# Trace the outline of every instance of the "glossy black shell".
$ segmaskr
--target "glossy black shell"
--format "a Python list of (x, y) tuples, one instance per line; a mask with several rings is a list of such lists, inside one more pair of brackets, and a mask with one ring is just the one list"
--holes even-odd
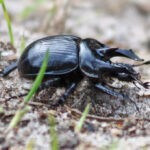
[(44, 38), (38, 40), (32, 43), (27, 47), (22, 55), (19, 60), (18, 64), (18, 68), (20, 75), (26, 78), (32, 78), (36, 77), (39, 71), (45, 56), (47, 50), (49, 53), (49, 58), (46, 72), (45, 73), (45, 78), (46, 76), (50, 77), (54, 77), (64, 75), (69, 75), (69, 73), (74, 73), (78, 76), (82, 76), (80, 75), (83, 74), (91, 78), (95, 78), (98, 79), (102, 74), (106, 74), (106, 73), (110, 76), (114, 75), (117, 69), (117, 74), (120, 72), (124, 72), (128, 74), (134, 70), (130, 71), (129, 72), (129, 67), (126, 67), (126, 65), (112, 64), (111, 63), (109, 59), (112, 57), (117, 56), (121, 56), (136, 60), (141, 60), (139, 57), (134, 54), (132, 50), (127, 50), (115, 48), (110, 48), (96, 40), (91, 38), (82, 39), (78, 37), (70, 35), (57, 35), (55, 36), (51, 36)]
[(47, 69), (45, 74), (49, 76), (52, 75), (61, 75), (66, 74), (73, 71), (74, 70), (78, 67), (79, 57), (78, 58), (79, 53), (79, 49), (78, 44), (79, 43), (81, 39), (79, 37), (73, 36), (57, 35), (59, 36), (52, 36), (40, 39), (32, 43), (27, 47), (22, 55), (19, 60), (18, 65), (18, 69), (21, 76), (28, 78), (36, 76), (38, 73), (45, 56), (46, 51), (48, 50), (49, 54), (49, 59)]

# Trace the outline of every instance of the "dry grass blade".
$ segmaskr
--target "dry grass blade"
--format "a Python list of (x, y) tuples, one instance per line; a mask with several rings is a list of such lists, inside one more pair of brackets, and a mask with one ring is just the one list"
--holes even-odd
[(25, 49), (26, 45), (25, 38), (23, 35), (21, 38), (20, 51), (21, 55)]
[[(88, 119), (92, 120), (96, 120), (100, 122), (115, 122), (119, 124), (121, 124), (126, 120), (124, 118), (120, 118), (119, 120), (119, 118), (115, 118), (101, 117), (93, 115), (88, 114), (87, 117)], [(75, 109), (71, 109), (68, 107), (66, 107), (69, 112), (70, 110), (70, 113), (74, 116), (78, 116), (78, 117), (82, 116), (82, 114), (79, 110)], [(140, 118), (142, 119), (138, 118), (134, 118), (134, 120), (139, 121), (144, 121), (142, 120), (147, 121), (148, 121), (149, 123), (150, 119), (146, 118)]]

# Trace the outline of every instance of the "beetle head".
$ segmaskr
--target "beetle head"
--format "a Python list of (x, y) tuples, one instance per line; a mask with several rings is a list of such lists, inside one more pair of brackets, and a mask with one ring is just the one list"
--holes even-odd
[(140, 84), (142, 86), (147, 89), (150, 89), (150, 82), (143, 82), (141, 81), (141, 77), (140, 73), (136, 72), (133, 67), (132, 65), (121, 63), (114, 63), (117, 65), (121, 67), (126, 68), (126, 70), (129, 72), (122, 72), (122, 73), (120, 72), (116, 72), (111, 74), (111, 78), (112, 77), (119, 79), (120, 81), (131, 82), (135, 84), (136, 86), (136, 83)]
[(135, 81), (139, 81), (141, 78), (140, 74), (136, 71), (133, 69), (132, 65), (123, 63), (114, 63), (120, 67), (124, 68), (128, 71), (124, 72), (120, 73), (122, 72), (117, 73), (119, 72), (115, 72), (114, 76), (118, 78), (119, 80), (129, 82)]

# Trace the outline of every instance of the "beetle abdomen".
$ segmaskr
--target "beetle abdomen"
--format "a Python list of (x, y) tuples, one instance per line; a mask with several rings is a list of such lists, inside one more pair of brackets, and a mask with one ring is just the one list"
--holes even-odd
[(24, 76), (28, 77), (32, 76), (36, 76), (41, 66), (45, 56), (46, 51), (50, 52), (49, 53), (49, 59), (47, 69), (45, 74), (50, 75), (59, 75), (68, 73), (74, 70), (78, 67), (78, 54), (79, 52), (78, 43), (80, 40), (80, 38), (73, 36), (67, 36), (64, 35), (60, 36), (53, 36), (44, 38), (36, 41), (30, 44), (25, 50), (19, 61), (18, 65), (18, 69), (21, 75)]

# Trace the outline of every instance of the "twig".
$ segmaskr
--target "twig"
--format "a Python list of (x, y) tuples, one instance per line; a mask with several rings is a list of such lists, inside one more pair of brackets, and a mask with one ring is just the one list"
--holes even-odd
[[(93, 115), (89, 115), (89, 113), (86, 118), (92, 120), (96, 120), (100, 122), (112, 122), (123, 123), (126, 119), (127, 118), (120, 119), (122, 118), (119, 119), (115, 118), (101, 117)], [(76, 115), (81, 116), (82, 115), (82, 111), (81, 113), (80, 111), (76, 109), (72, 109), (66, 106), (64, 106), (68, 108), (66, 109), (71, 112), (72, 115)], [(134, 118), (136, 122), (137, 121), (150, 121), (150, 119), (144, 118), (140, 119), (138, 118)]]

